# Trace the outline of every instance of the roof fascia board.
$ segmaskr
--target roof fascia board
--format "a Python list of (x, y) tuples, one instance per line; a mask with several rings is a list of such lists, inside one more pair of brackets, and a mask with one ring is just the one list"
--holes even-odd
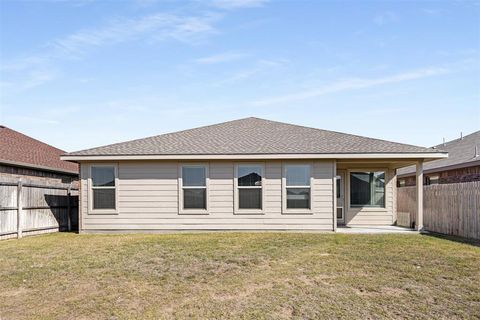
[(448, 153), (439, 152), (437, 153), (383, 153), (331, 154), (228, 154), (180, 155), (64, 155), (60, 157), (61, 160), (70, 161), (86, 161), (95, 160), (99, 161), (110, 160), (237, 160), (260, 159), (393, 159), (439, 159), (448, 157)]

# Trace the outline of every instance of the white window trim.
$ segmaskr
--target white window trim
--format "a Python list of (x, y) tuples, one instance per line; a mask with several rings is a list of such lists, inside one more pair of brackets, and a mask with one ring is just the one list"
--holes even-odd
[[(265, 162), (241, 162), (239, 163), (235, 163), (234, 174), (234, 214), (245, 214), (249, 215), (249, 214), (253, 215), (258, 214), (265, 214), (265, 190), (266, 190), (265, 186), (266, 182), (265, 175)], [(262, 190), (262, 209), (239, 209), (239, 195), (238, 188), (258, 188)], [(238, 170), (239, 166), (257, 166), (261, 167), (261, 178), (262, 178), (260, 187), (238, 187)]]
[[(209, 163), (200, 163), (194, 162), (190, 163), (186, 162), (187, 163), (179, 163), (178, 168), (178, 214), (185, 215), (209, 215), (209, 207), (210, 203), (209, 198)], [(205, 174), (206, 178), (205, 187), (186, 187), (189, 188), (201, 188), (206, 190), (206, 209), (184, 209), (183, 200), (183, 177), (182, 179), (183, 172), (182, 167), (201, 167), (205, 168)]]
[[(119, 213), (119, 188), (118, 167), (118, 163), (103, 163), (99, 164), (90, 164), (88, 167), (88, 177), (87, 181), (88, 187), (88, 202), (89, 214), (102, 214), (106, 215), (115, 214), (115, 215)], [(93, 209), (93, 192), (92, 171), (92, 167), (114, 167), (115, 181), (115, 209)]]
[[(314, 170), (313, 162), (283, 162), (282, 165), (282, 214), (313, 214), (314, 210), (313, 209), (313, 185), (314, 181), (313, 174), (313, 168)], [(298, 208), (294, 209), (287, 209), (287, 193), (286, 176), (287, 166), (291, 165), (305, 165), (309, 166), (310, 178), (310, 198), (309, 209), (302, 209)], [(288, 186), (288, 188), (305, 188), (308, 186)]]
[[(372, 211), (383, 212), (387, 210), (387, 191), (389, 172), (388, 168), (380, 168), (376, 167), (374, 168), (356, 168), (348, 169), (347, 174), (347, 191), (346, 195), (347, 199), (347, 206), (349, 210), (366, 211)], [(351, 172), (377, 172), (382, 170), (385, 174), (385, 196), (384, 207), (360, 206), (351, 206), (350, 196), (351, 192)]]

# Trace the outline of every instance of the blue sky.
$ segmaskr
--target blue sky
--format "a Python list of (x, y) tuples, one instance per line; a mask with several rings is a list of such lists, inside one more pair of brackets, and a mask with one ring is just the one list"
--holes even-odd
[(60, 0), (40, 1), (0, 1), (0, 123), (63, 149), (70, 151), (251, 116), (426, 146), (441, 143), (443, 137), (449, 140), (480, 129), (480, 1), (423, 2), (403, 1), (297, 1), (223, 0), (181, 2), (145, 0), (129, 1)]

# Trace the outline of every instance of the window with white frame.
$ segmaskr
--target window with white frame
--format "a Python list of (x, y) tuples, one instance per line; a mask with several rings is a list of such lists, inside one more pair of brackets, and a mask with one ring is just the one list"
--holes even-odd
[(350, 207), (374, 207), (385, 208), (385, 171), (373, 171), (371, 172), (350, 172)]
[(207, 210), (207, 170), (206, 166), (196, 165), (186, 165), (182, 167), (182, 179), (183, 209), (186, 210)]
[(91, 178), (92, 200), (92, 210), (116, 210), (116, 170), (115, 166), (111, 165), (101, 165), (97, 166), (91, 166)]
[(430, 176), (430, 183), (433, 184), (439, 184), (439, 175), (434, 175), (436, 176)]
[(263, 166), (254, 164), (240, 164), (236, 166), (236, 186), (237, 208), (238, 210), (255, 211), (263, 209), (263, 192), (262, 188)]
[(298, 164), (300, 165), (294, 164), (296, 165), (285, 165), (285, 177), (286, 209), (305, 209), (309, 210), (311, 207), (311, 193), (310, 174), (311, 166), (306, 164)]

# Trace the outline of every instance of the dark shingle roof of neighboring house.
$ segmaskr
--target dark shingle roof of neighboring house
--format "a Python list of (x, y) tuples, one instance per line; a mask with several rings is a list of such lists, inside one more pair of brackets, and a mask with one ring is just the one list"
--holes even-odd
[[(477, 131), (462, 138), (454, 140), (436, 146), (433, 148), (440, 148), (448, 152), (449, 156), (448, 158), (441, 159), (432, 161), (424, 164), (424, 171), (430, 172), (441, 171), (454, 168), (465, 167), (475, 165), (480, 165), (480, 131)], [(397, 174), (402, 176), (415, 174), (415, 166), (411, 166), (403, 168), (397, 170)]]
[(37, 140), (4, 126), (0, 126), (0, 163), (40, 169), (44, 170), (61, 172), (66, 173), (78, 173), (78, 164), (60, 160), (60, 156), (66, 152)]
[(343, 153), (347, 154), (358, 153), (438, 153), (438, 150), (348, 134), (271, 121), (252, 117), (197, 128), (120, 143), (69, 153), (65, 156), (109, 156), (132, 155), (232, 155), (247, 154), (251, 155), (266, 154), (336, 154)]

